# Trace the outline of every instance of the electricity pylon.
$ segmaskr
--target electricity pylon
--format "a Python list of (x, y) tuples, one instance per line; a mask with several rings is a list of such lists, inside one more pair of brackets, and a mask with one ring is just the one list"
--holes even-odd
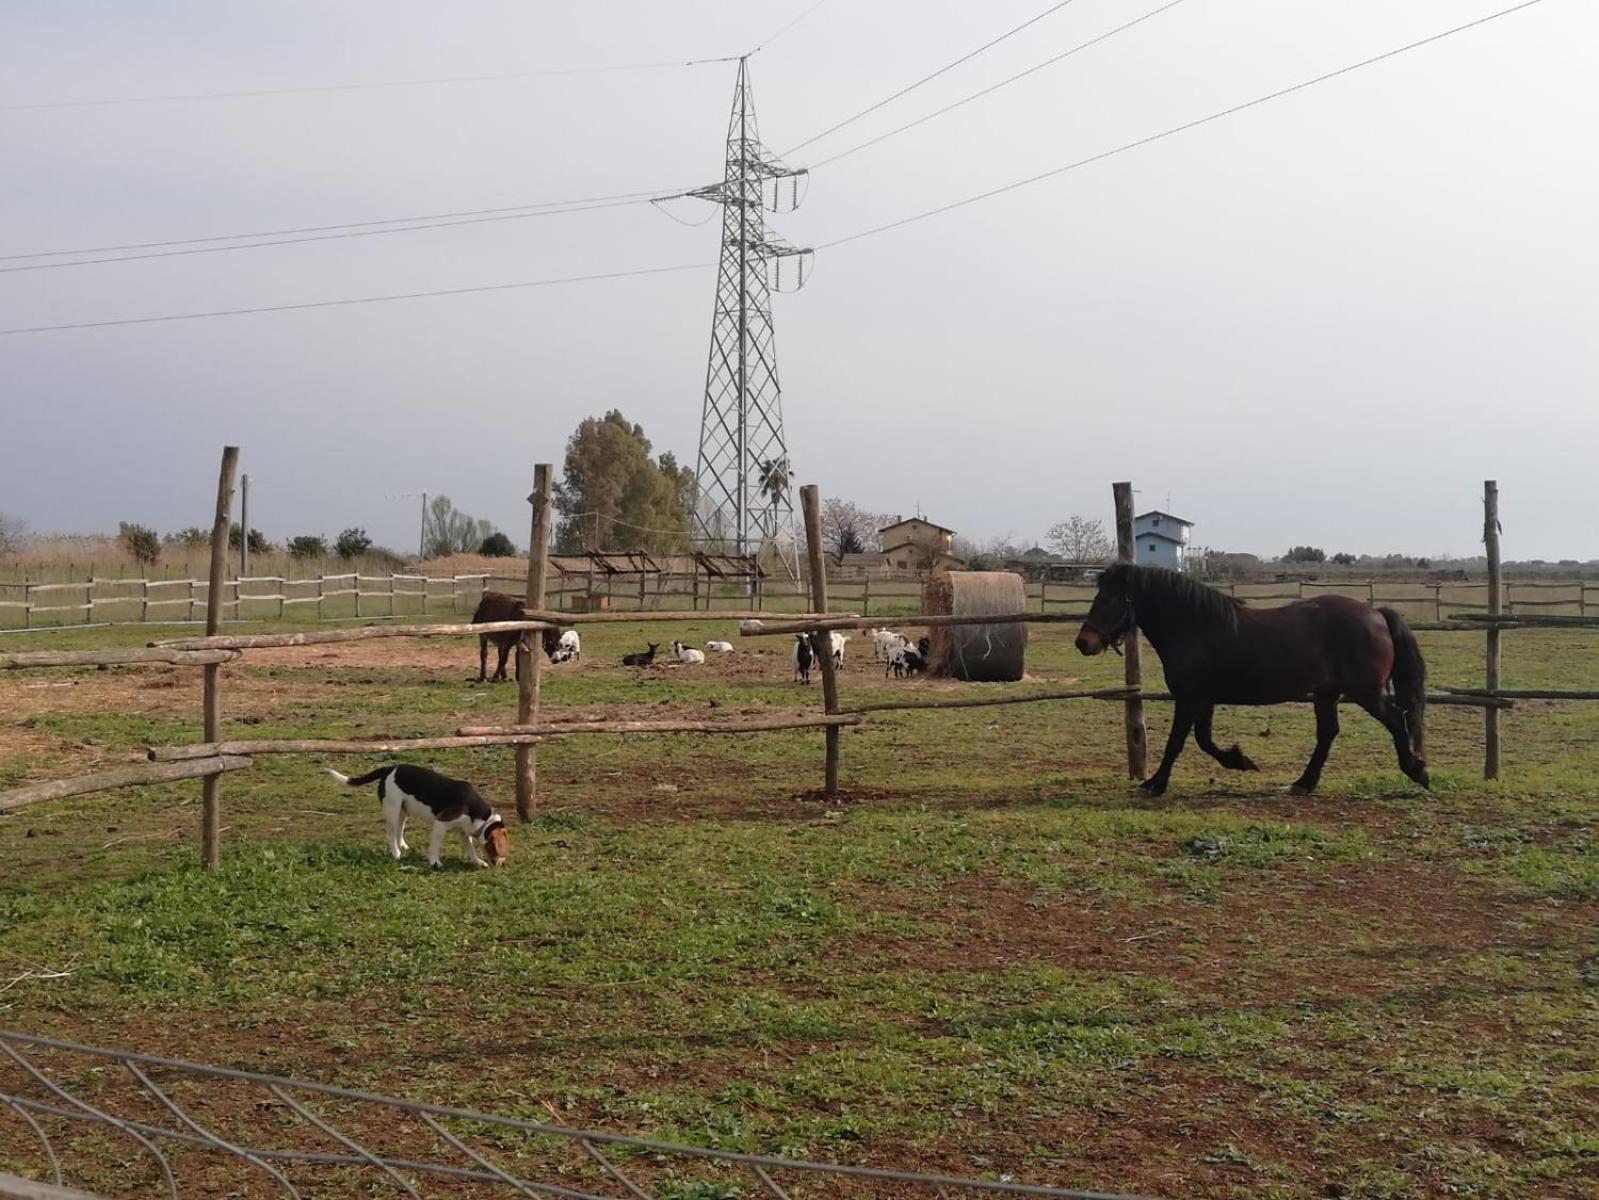
[(702, 547), (750, 555), (772, 546), (797, 578), (798, 558), (791, 485), (792, 466), (785, 438), (770, 297), (774, 285), (781, 292), (784, 259), (793, 259), (794, 291), (805, 282), (812, 250), (796, 248), (765, 230), (764, 211), (791, 212), (800, 200), (799, 178), (808, 172), (783, 165), (759, 140), (747, 62), (741, 57), (728, 132), (724, 180), (688, 193), (723, 206), (721, 249), (696, 472), (697, 492), (693, 539)]

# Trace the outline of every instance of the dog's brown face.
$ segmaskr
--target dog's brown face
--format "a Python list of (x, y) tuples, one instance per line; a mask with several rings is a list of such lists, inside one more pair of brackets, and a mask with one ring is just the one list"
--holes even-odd
[(492, 866), (502, 865), (508, 857), (509, 844), (507, 827), (502, 823), (491, 826), (484, 834), (484, 855), (488, 863)]

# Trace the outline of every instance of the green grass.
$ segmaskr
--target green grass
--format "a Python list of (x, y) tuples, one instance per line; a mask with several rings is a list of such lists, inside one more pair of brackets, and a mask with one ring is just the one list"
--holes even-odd
[[(577, 738), (539, 748), (541, 816), (514, 831), (512, 862), (491, 873), (386, 858), (372, 795), (339, 792), (309, 759), (268, 757), (223, 780), (225, 864), (213, 875), (196, 867), (197, 785), (174, 785), (26, 808), (0, 817), (0, 1026), (265, 1069), (518, 1115), (748, 1150), (983, 1173), (1145, 1194), (1228, 1197), (1583, 1196), (1599, 1187), (1599, 972), (1594, 955), (1599, 705), (1537, 705), (1507, 716), (1505, 780), (1480, 781), (1481, 714), (1452, 708), (1429, 714), (1435, 791), (1420, 794), (1400, 777), (1378, 727), (1351, 711), (1316, 799), (1279, 795), (1310, 751), (1311, 715), (1301, 708), (1223, 711), (1216, 736), (1245, 743), (1262, 774), (1225, 774), (1190, 747), (1162, 801), (1138, 798), (1122, 777), (1120, 708), (1084, 703), (880, 715), (844, 736), (844, 798), (819, 798), (819, 736)], [(435, 733), (509, 716), (514, 689), (466, 684), (476, 647), (392, 642), (404, 661), (324, 659), (321, 649), (247, 658), (225, 670), (227, 732), (250, 737)], [(198, 736), (197, 674), (126, 669), (0, 677), (0, 784), (50, 778)], [(585, 665), (546, 675), (546, 710), (583, 706), (714, 715), (815, 706), (819, 693), (789, 683), (781, 642), (737, 641), (744, 665), (637, 673), (610, 666), (648, 631), (619, 624), (585, 631)], [(1505, 677), (1511, 685), (1594, 687), (1596, 639), (1567, 630), (1507, 634)], [(1079, 659), (1064, 625), (1034, 627), (1028, 671), (1043, 684), (1115, 682), (1121, 662)], [(426, 756), (509, 808), (510, 751), (487, 749)], [(1424, 643), (1436, 684), (1480, 680), (1480, 639), (1432, 634)], [(713, 1172), (681, 1171), (663, 1191), (686, 1199), (737, 1194)], [(24, 1131), (0, 1121), (0, 1169), (38, 1170)], [(845, 696), (886, 699), (913, 687), (851, 666)], [(137, 644), (142, 632), (116, 629), (49, 635), (28, 645)], [(110, 1194), (148, 1182), (105, 1161), (93, 1179)], [(549, 1148), (501, 1138), (504, 1154), (538, 1162)], [(675, 634), (695, 642), (727, 631), (704, 622)], [(1168, 710), (1151, 706), (1151, 745), (1160, 745)], [(363, 1194), (351, 1178), (317, 1194)]]

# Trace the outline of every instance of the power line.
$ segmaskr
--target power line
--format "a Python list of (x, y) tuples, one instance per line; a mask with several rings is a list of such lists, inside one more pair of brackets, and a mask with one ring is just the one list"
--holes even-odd
[(755, 54), (768, 47), (803, 21), (823, 5), (827, 0), (816, 0), (776, 32), (761, 41), (750, 53)]
[(237, 234), (106, 245), (0, 255), (0, 261), (163, 248), (167, 247), (323, 232), (372, 226), (433, 221), (551, 208), (561, 208), (612, 201), (639, 200), (651, 201), (678, 198), (685, 192), (655, 190), (582, 197), (471, 210), (464, 210), (415, 215), (402, 218), (392, 218), (255, 231)]
[(1523, 2), (1472, 21), (1409, 43), (1360, 61), (1117, 147), (948, 204), (818, 245), (816, 249), (826, 249), (892, 230), (995, 197), (1164, 139), (1300, 91), (1534, 6), (1544, 0), (1523, 0)]
[(783, 157), (788, 157), (798, 150), (855, 122), (1017, 34), (1070, 4), (1074, 0), (1060, 0), (1031, 18), (907, 86), (798, 144), (783, 153)]
[(561, 208), (556, 208), (389, 227), (357, 229), (262, 241), (200, 246), (61, 262), (33, 263), (0, 267), (0, 273), (8, 273), (68, 268), (89, 265), (215, 253), (285, 245), (318, 242), (523, 219), (593, 211), (681, 197), (684, 192), (671, 195), (657, 195), (642, 199), (633, 199)]
[(812, 164), (812, 169), (828, 165), (925, 123), (1029, 76), (1146, 21), (1184, 2), (1184, 0), (1168, 0), (1168, 2), (1103, 34), (1075, 46), (1036, 65), (915, 120)]
[[(818, 249), (834, 247), (895, 229), (986, 200), (1161, 140), (1309, 88), (1532, 7), (1544, 0), (1524, 0), (1510, 7), (1233, 106), (1123, 145), (945, 205), (824, 243)], [(0, 329), (0, 336), (144, 324), (358, 305), (430, 297), (482, 293), (654, 275), (709, 268), (716, 264), (700, 263), (520, 282), (268, 306), (99, 321)]]
[(607, 73), (669, 69), (737, 61), (737, 55), (696, 59), (549, 69), (495, 74), (452, 76), (393, 81), (362, 82), (294, 87), (94, 99), (86, 100), (3, 104), (0, 112), (44, 110), (278, 96), (518, 80)]
[(159, 323), (359, 305), (434, 297), (484, 293), (665, 274), (714, 267), (715, 263), (696, 263), (489, 285), (485, 285), (267, 306), (49, 325), (0, 329), (0, 336)]

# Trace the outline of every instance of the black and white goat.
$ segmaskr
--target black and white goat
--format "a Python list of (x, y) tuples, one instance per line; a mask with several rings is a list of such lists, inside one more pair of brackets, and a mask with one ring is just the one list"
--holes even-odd
[(810, 683), (810, 673), (814, 658), (813, 649), (808, 635), (802, 634), (796, 634), (793, 654), (793, 660), (796, 680), (806, 684)]
[(915, 646), (905, 645), (897, 647), (889, 653), (888, 664), (885, 669), (885, 677), (891, 672), (896, 678), (917, 674), (926, 674), (931, 643), (929, 638), (923, 636)]
[(555, 649), (550, 655), (550, 661), (554, 664), (580, 660), (581, 654), (581, 640), (577, 630), (573, 629), (561, 633)]

